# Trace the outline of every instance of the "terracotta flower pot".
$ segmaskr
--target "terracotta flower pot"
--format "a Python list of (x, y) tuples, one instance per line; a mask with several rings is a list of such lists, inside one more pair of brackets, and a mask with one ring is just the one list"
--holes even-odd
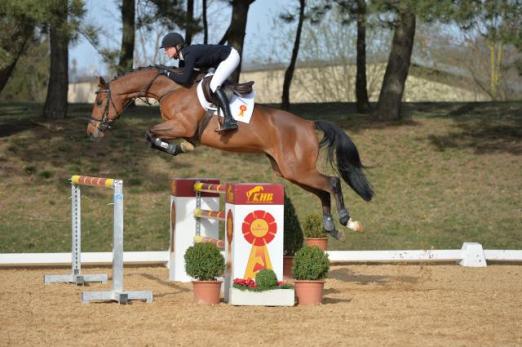
[(284, 256), (283, 259), (283, 277), (287, 279), (292, 278), (292, 269), (294, 256)]
[(193, 285), (193, 289), (194, 299), (196, 303), (201, 304), (219, 304), (220, 300), (220, 292), (222, 281), (192, 281)]
[(296, 280), (294, 284), (298, 305), (316, 305), (321, 304), (323, 295), (323, 291), (325, 280)]
[(328, 238), (326, 237), (322, 238), (305, 238), (305, 244), (308, 246), (316, 246), (320, 248), (321, 250), (325, 251), (327, 250), (328, 242)]

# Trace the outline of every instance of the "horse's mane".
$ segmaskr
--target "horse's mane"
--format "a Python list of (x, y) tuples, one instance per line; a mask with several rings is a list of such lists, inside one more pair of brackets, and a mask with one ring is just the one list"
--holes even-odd
[[(129, 74), (140, 71), (153, 69), (158, 70), (168, 70), (180, 74), (183, 72), (183, 68), (179, 68), (171, 66), (161, 65), (148, 65), (150, 66), (140, 67), (123, 72), (120, 73), (114, 77), (111, 81), (117, 80)], [(193, 74), (191, 84), (192, 86), (195, 82), (199, 82), (205, 76), (207, 72), (206, 70), (203, 70)]]
[(144, 70), (152, 69), (161, 70), (166, 70), (173, 71), (179, 73), (183, 72), (183, 68), (177, 68), (172, 66), (160, 65), (150, 65), (148, 66), (138, 67), (136, 68), (121, 72), (120, 72), (110, 81), (113, 81), (123, 77), (131, 73), (138, 72)]

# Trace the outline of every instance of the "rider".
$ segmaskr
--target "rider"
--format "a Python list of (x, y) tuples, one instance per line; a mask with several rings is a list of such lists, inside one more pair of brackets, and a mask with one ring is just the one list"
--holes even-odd
[(210, 83), (210, 89), (216, 95), (221, 108), (224, 113), (224, 118), (223, 127), (218, 131), (223, 131), (237, 129), (237, 124), (231, 113), (227, 97), (221, 87), (223, 83), (237, 67), (240, 61), (240, 57), (237, 51), (233, 48), (229, 46), (219, 45), (205, 45), (201, 44), (191, 45), (186, 45), (184, 38), (180, 34), (172, 32), (167, 34), (163, 39), (160, 48), (165, 48), (165, 54), (170, 58), (179, 59), (179, 67), (184, 67), (182, 75), (165, 70), (162, 73), (178, 84), (186, 85), (190, 83), (195, 68), (216, 68), (215, 72)]

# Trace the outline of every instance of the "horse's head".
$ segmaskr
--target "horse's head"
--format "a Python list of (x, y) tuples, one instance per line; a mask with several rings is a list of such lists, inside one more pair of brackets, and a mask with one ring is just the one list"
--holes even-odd
[(104, 131), (110, 128), (113, 122), (118, 118), (125, 107), (125, 100), (119, 95), (113, 95), (111, 89), (110, 83), (106, 83), (102, 77), (99, 77), (98, 89), (96, 92), (96, 98), (93, 107), (90, 120), (87, 129), (87, 134), (95, 138), (99, 138), (104, 136)]
[(87, 133), (94, 138), (99, 138), (104, 136), (104, 131), (110, 128), (112, 124), (132, 101), (137, 98), (146, 97), (159, 100), (164, 96), (173, 92), (181, 87), (160, 73), (167, 67), (157, 66), (151, 66), (133, 70), (118, 77), (109, 83), (105, 82), (102, 77), (99, 77), (98, 89), (96, 92), (96, 97), (87, 129)]

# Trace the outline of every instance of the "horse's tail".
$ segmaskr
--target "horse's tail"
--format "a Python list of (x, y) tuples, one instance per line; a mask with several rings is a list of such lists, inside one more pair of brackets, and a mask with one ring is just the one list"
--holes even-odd
[(355, 145), (348, 135), (340, 128), (330, 122), (320, 120), (315, 122), (316, 129), (323, 131), (324, 136), (320, 142), (320, 147), (327, 146), (327, 161), (334, 167), (334, 149), (336, 158), (337, 170), (345, 182), (360, 196), (366, 201), (370, 201), (373, 197), (374, 193), (363, 171), (363, 168), (358, 151)]

